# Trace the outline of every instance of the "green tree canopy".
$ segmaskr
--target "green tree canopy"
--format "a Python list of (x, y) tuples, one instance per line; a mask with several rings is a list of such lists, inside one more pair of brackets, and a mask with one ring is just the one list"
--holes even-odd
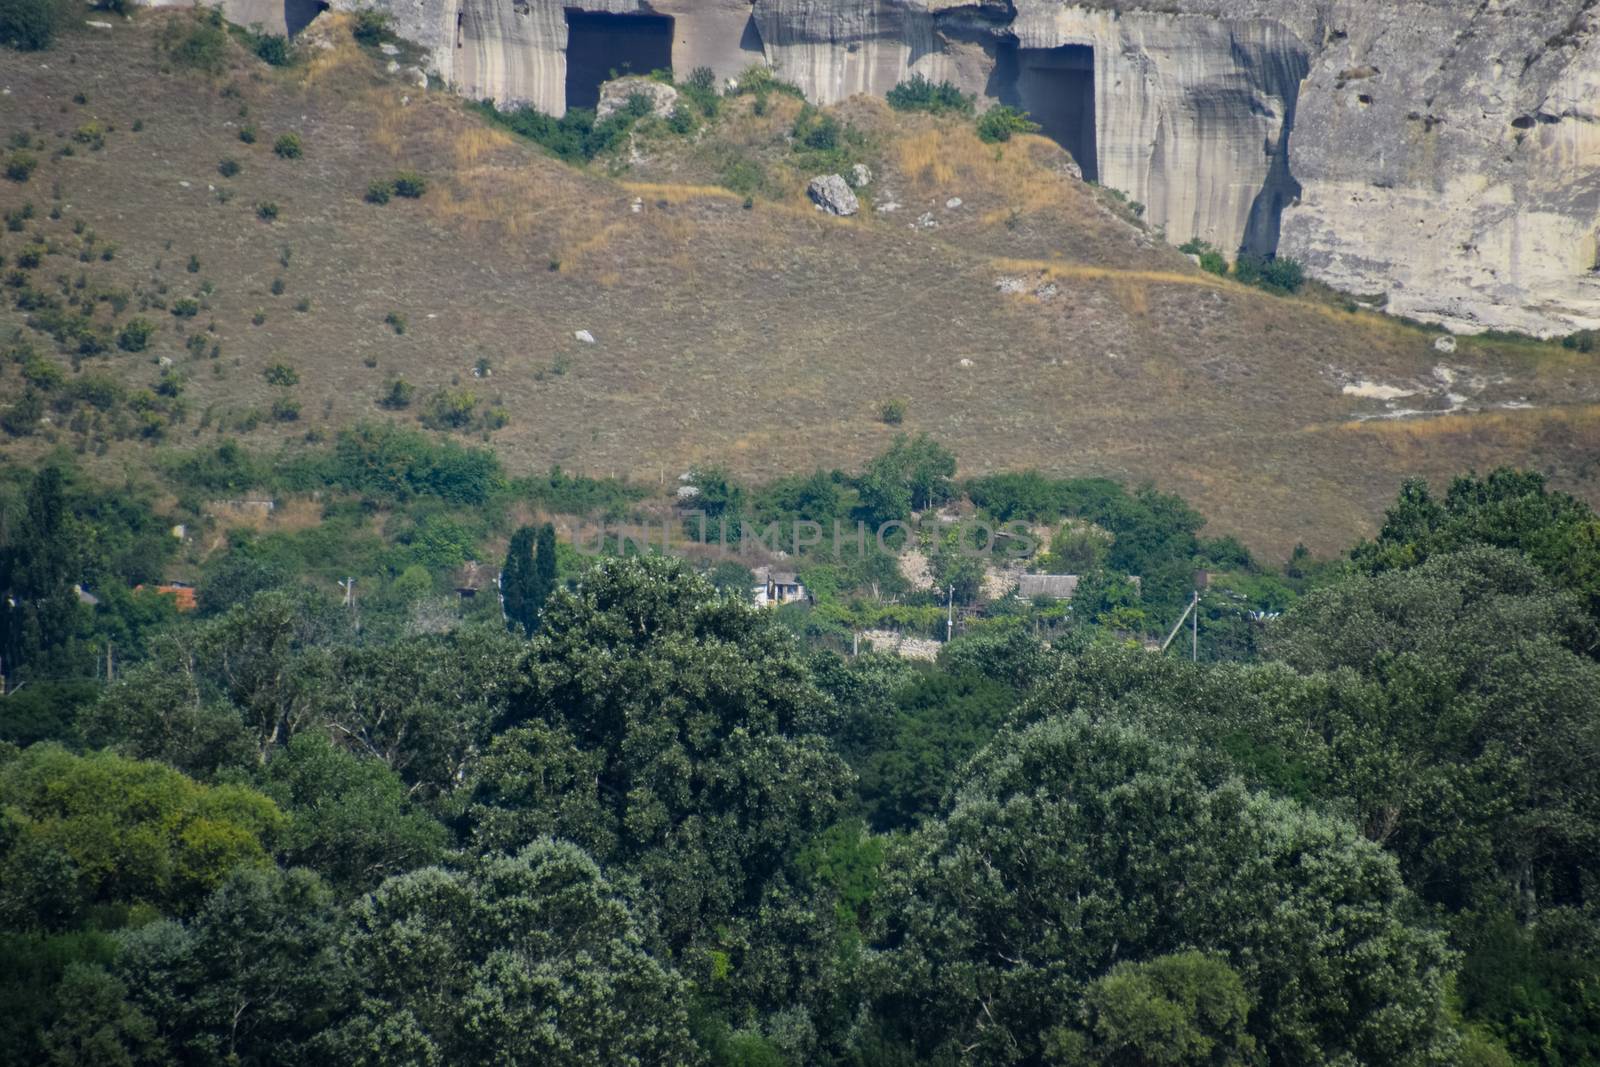
[(0, 764), (0, 913), (11, 928), (60, 927), (87, 906), (149, 904), (168, 912), (187, 913), (238, 866), (266, 867), (287, 819), (268, 797), (236, 784), (208, 788), (161, 764), (130, 760), (107, 753), (76, 756), (55, 745), (35, 745)]
[(1127, 727), (1076, 716), (1049, 718), (1019, 733), (1002, 734), (974, 761), (949, 817), (926, 824), (892, 860), (886, 879), (878, 961), (881, 1017), (901, 1020), (903, 1038), (929, 1056), (963, 1050), (965, 1059), (988, 1063), (1033, 1062), (1047, 1034), (1084, 1015), (1084, 988), (1122, 962), (1145, 962), (1191, 948), (1215, 954), (1237, 973), (1253, 1003), (1248, 1033), (1274, 1063), (1429, 1063), (1445, 1042), (1442, 1010), (1446, 955), (1440, 936), (1407, 925), (1408, 897), (1392, 860), (1348, 825), (1228, 782), (1209, 788), (1187, 764), (1186, 754)]
[(646, 953), (636, 918), (589, 858), (574, 845), (539, 840), (513, 856), (490, 857), (460, 871), (427, 868), (394, 878), (355, 906), (345, 954), (360, 981), (359, 1008), (339, 1037), (345, 1062), (376, 1067), (454, 1063), (588, 1067), (592, 1064), (645, 1065), (694, 1062), (696, 1055), (688, 1036), (684, 982)]

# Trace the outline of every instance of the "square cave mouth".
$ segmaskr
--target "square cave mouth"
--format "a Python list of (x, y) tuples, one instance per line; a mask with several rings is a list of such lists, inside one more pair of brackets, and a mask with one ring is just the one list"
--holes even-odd
[(997, 73), (1002, 102), (1027, 111), (1045, 134), (1066, 149), (1080, 166), (1087, 181), (1099, 180), (1096, 123), (1095, 51), (1092, 45), (1066, 45), (1047, 49), (1010, 47), (998, 57)]
[(674, 20), (669, 16), (638, 14), (614, 14), (567, 8), (565, 12), (568, 34), (565, 92), (567, 109), (593, 109), (598, 104), (600, 88), (605, 81), (624, 74), (645, 75), (656, 69), (671, 69)]

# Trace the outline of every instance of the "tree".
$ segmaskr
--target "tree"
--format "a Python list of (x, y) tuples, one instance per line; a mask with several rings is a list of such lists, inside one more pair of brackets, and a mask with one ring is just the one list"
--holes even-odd
[(784, 956), (758, 956), (757, 947), (794, 908), (809, 908), (786, 897), (794, 854), (840, 812), (851, 785), (849, 770), (820, 735), (834, 723), (834, 707), (812, 683), (791, 637), (769, 613), (719, 595), (682, 561), (655, 556), (604, 561), (571, 591), (554, 594), (526, 661), (526, 680), (510, 703), (502, 725), (515, 728), (495, 738), (475, 786), (472, 825), (480, 849), (514, 851), (535, 834), (568, 834), (609, 868), (624, 870), (652, 888), (653, 916), (661, 943), (698, 976), (732, 966), (747, 996), (782, 1002), (808, 949), (831, 935), (796, 921)]
[(1053, 1031), (1047, 1039), (1046, 1058), (1050, 1063), (1153, 1067), (1238, 1067), (1259, 1062), (1254, 1041), (1245, 1028), (1253, 1002), (1236, 972), (1220, 959), (1190, 950), (1140, 963), (1120, 963), (1086, 987), (1079, 1022)]
[[(1051, 1031), (1096, 1012), (1082, 990), (1122, 962), (1149, 962), (1191, 949), (1226, 961), (1255, 1003), (1247, 1033), (1271, 1062), (1318, 1064), (1347, 1062), (1426, 1063), (1449, 1047), (1443, 1009), (1446, 954), (1441, 936), (1407, 925), (1410, 902), (1392, 860), (1345, 823), (1248, 790), (1234, 780), (1209, 787), (1189, 764), (1186, 751), (1154, 741), (1136, 728), (1075, 715), (1054, 716), (1018, 732), (1004, 733), (973, 760), (949, 817), (928, 823), (891, 857), (885, 878), (874, 980), (879, 1018), (901, 1026), (900, 1036), (927, 1057), (960, 1052), (971, 1063), (1033, 1063)], [(1233, 1009), (1227, 1007), (1206, 1024), (1226, 1032)]]
[(1555, 591), (1533, 565), (1509, 551), (1476, 547), (1402, 570), (1355, 578), (1303, 597), (1269, 634), (1269, 651), (1300, 672), (1355, 671), (1372, 685), (1366, 698), (1327, 703), (1305, 724), (1312, 735), (1327, 738), (1331, 791), (1352, 800), (1369, 834), (1397, 853), (1410, 883), (1426, 898), (1457, 908), (1510, 909), (1530, 918), (1546, 906), (1585, 903), (1600, 872), (1594, 847), (1600, 836), (1600, 667), (1576, 650), (1592, 647), (1595, 626), (1576, 597)]
[(127, 986), (128, 1010), (153, 1020), (167, 1055), (156, 1062), (240, 1064), (255, 1067), (301, 1061), (327, 1061), (328, 1025), (347, 1009), (349, 983), (337, 951), (338, 926), (329, 891), (311, 871), (268, 868), (236, 870), (186, 923), (163, 920), (121, 933), (122, 950), (112, 970)]
[(13, 675), (20, 670), (50, 674), (66, 661), (55, 655), (72, 640), (79, 621), (80, 609), (74, 588), (78, 563), (75, 555), (77, 542), (64, 498), (62, 473), (58, 467), (50, 466), (38, 471), (28, 492), (25, 515), (15, 536), (0, 554), (0, 615), (3, 619), (3, 671)]
[(535, 609), (534, 621), (537, 628), (539, 615), (548, 599), (558, 586), (558, 559), (555, 527), (547, 521), (539, 529), (534, 566), (535, 574), (534, 593)]
[(1501, 467), (1484, 476), (1466, 475), (1453, 480), (1442, 503), (1435, 500), (1426, 482), (1417, 478), (1406, 481), (1376, 540), (1361, 544), (1350, 554), (1359, 567), (1374, 572), (1417, 566), (1433, 556), (1480, 544), (1520, 551), (1556, 585), (1585, 596), (1589, 612), (1600, 616), (1600, 520), (1588, 505), (1565, 493), (1549, 491), (1541, 474)]
[(287, 862), (315, 869), (338, 891), (350, 895), (373, 888), (386, 877), (435, 861), (445, 844), (445, 828), (427, 814), (411, 808), (401, 779), (380, 760), (358, 757), (334, 747), (323, 732), (315, 731), (298, 734), (266, 767), (264, 789), (291, 818), (280, 845)]
[(534, 544), (535, 532), (531, 526), (522, 526), (514, 534), (510, 542), (500, 578), (500, 588), (508, 630), (529, 637), (534, 631), (538, 608), (535, 604), (537, 579), (534, 572)]
[(286, 819), (269, 798), (239, 785), (203, 786), (160, 764), (133, 761), (107, 753), (76, 757), (55, 745), (36, 745), (0, 765), (0, 809), (5, 811), (0, 850), (0, 917), (11, 929), (63, 928), (87, 905), (153, 905), (168, 912), (188, 913), (237, 866), (270, 866), (270, 854)]
[(406, 638), (383, 646), (334, 648), (326, 670), (339, 684), (319, 687), (310, 718), (353, 752), (378, 759), (397, 774), (411, 796), (421, 799), (438, 797), (458, 787), (467, 776), (469, 762), (488, 744), (491, 722), (502, 713), (510, 693), (521, 681), (516, 665), (525, 651), (525, 643), (496, 627), (465, 627), (445, 633)]
[(68, 16), (66, 5), (56, 0), (0, 0), (0, 43), (8, 44), (23, 51), (37, 51), (48, 47)]
[(359, 1008), (339, 1035), (343, 1062), (386, 1067), (446, 1063), (483, 1063), (556, 1067), (563, 1065), (689, 1063), (697, 1058), (688, 1036), (685, 983), (647, 953), (637, 920), (591, 859), (573, 845), (542, 840), (510, 856), (489, 857), (461, 870), (427, 868), (391, 879), (354, 907), (344, 955), (360, 980)]

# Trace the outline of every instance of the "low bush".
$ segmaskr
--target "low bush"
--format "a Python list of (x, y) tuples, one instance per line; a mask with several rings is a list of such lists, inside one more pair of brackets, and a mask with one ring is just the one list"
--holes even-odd
[(293, 62), (293, 51), (287, 36), (268, 34), (254, 37), (251, 46), (255, 55), (270, 65), (279, 67), (288, 66)]
[(622, 142), (635, 121), (635, 117), (625, 111), (614, 114), (602, 121), (597, 121), (594, 112), (588, 109), (571, 109), (559, 120), (526, 105), (512, 111), (500, 111), (491, 99), (476, 104), (476, 110), (491, 121), (540, 145), (557, 158), (569, 163), (582, 163), (608, 152)]
[(270, 385), (287, 388), (296, 385), (300, 380), (297, 371), (292, 367), (283, 363), (276, 363), (267, 367), (263, 372), (264, 379)]
[(273, 150), (275, 154), (284, 159), (297, 159), (301, 157), (303, 151), (301, 139), (296, 133), (290, 132), (282, 134), (275, 142)]
[(403, 335), (406, 331), (407, 325), (403, 316), (397, 312), (391, 311), (385, 316), (384, 321), (387, 325), (391, 327), (396, 335)]
[(290, 396), (280, 396), (275, 398), (271, 406), (271, 415), (274, 420), (282, 422), (290, 422), (298, 420), (300, 413), (300, 404)]
[(20, 183), (27, 182), (38, 165), (38, 158), (30, 152), (20, 150), (12, 153), (7, 162), (5, 173), (8, 180)]
[(898, 425), (903, 422), (907, 408), (906, 402), (901, 399), (895, 398), (884, 401), (879, 407), (878, 412), (879, 420), (888, 425)]
[(1198, 257), (1200, 267), (1209, 273), (1221, 276), (1228, 274), (1228, 264), (1225, 257), (1213, 246), (1202, 240), (1195, 238), (1180, 246), (1179, 250), (1185, 254)]
[(977, 132), (980, 139), (987, 143), (997, 143), (1009, 141), (1014, 134), (1025, 134), (1037, 132), (1040, 127), (1030, 119), (1026, 113), (1004, 105), (996, 105), (985, 112), (977, 121)]
[(235, 160), (231, 158), (223, 158), (218, 165), (218, 171), (221, 176), (226, 178), (230, 178), (238, 174), (241, 169), (241, 165)]
[(118, 347), (124, 351), (135, 353), (144, 351), (155, 331), (154, 325), (144, 318), (133, 318), (124, 325), (117, 338)]
[(184, 24), (175, 22), (169, 26), (166, 41), (166, 48), (169, 59), (176, 65), (209, 73), (219, 73), (225, 65), (229, 40), (221, 7), (214, 7), (202, 13), (197, 8), (195, 15)]
[(427, 180), (420, 174), (413, 171), (403, 171), (396, 175), (392, 181), (391, 186), (395, 195), (406, 198), (415, 199), (422, 197), (427, 191)]
[(373, 9), (363, 9), (355, 13), (351, 36), (360, 44), (376, 47), (390, 38), (389, 18), (386, 13)]
[(918, 73), (909, 80), (900, 82), (886, 94), (886, 100), (892, 108), (902, 111), (918, 111), (936, 114), (949, 113), (971, 115), (975, 107), (975, 96), (964, 93), (956, 86), (947, 80), (936, 84)]
[(368, 203), (380, 205), (387, 204), (393, 195), (393, 184), (386, 179), (370, 182), (363, 199)]
[(256, 128), (252, 125), (245, 125), (238, 131), (238, 137), (241, 142), (248, 144), (255, 144), (258, 136)]
[(1268, 258), (1257, 254), (1241, 255), (1233, 268), (1235, 277), (1242, 282), (1280, 293), (1295, 293), (1303, 286), (1305, 278), (1302, 266), (1295, 260), (1285, 257)]
[(390, 382), (388, 388), (379, 402), (382, 407), (392, 410), (401, 410), (410, 406), (414, 393), (414, 387), (402, 378), (397, 378)]
[(182, 298), (173, 302), (170, 311), (175, 317), (184, 318), (194, 318), (200, 310), (199, 302), (191, 298)]
[(266, 201), (260, 202), (256, 205), (256, 212), (259, 219), (266, 222), (271, 222), (276, 220), (279, 215), (279, 207), (275, 202)]

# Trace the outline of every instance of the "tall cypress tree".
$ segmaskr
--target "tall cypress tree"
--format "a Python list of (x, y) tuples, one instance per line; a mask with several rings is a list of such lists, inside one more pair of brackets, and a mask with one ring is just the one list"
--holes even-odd
[(61, 655), (74, 635), (79, 607), (73, 586), (77, 547), (72, 541), (68, 527), (61, 472), (53, 466), (39, 471), (30, 488), (25, 518), (10, 546), (0, 556), (0, 609), (4, 615), (4, 670), (9, 675), (24, 666), (46, 674), (60, 673), (67, 665)]
[(537, 597), (534, 553), (535, 531), (531, 526), (523, 526), (516, 531), (511, 540), (501, 576), (501, 592), (507, 627), (512, 632), (530, 636), (534, 629), (542, 597)]
[(552, 523), (546, 522), (539, 529), (537, 541), (537, 553), (534, 559), (533, 604), (531, 629), (537, 629), (539, 615), (545, 603), (558, 584), (557, 569), (556, 534)]

